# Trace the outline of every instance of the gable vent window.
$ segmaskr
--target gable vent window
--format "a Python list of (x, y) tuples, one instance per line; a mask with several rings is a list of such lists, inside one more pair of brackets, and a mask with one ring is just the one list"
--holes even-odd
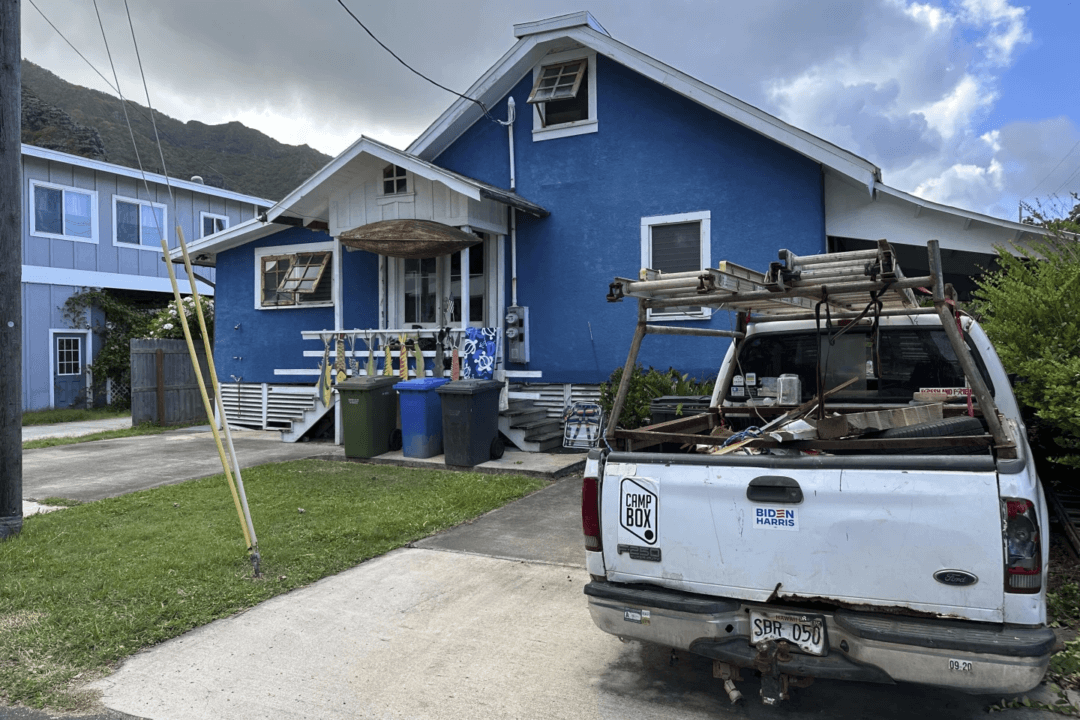
[(542, 126), (546, 127), (588, 119), (589, 111), (587, 60), (583, 59), (556, 65), (542, 67), (527, 102), (535, 105), (540, 113)]
[[(703, 211), (684, 214), (641, 218), (642, 267), (666, 273), (690, 272), (709, 267), (711, 262), (710, 241), (711, 212)], [(697, 306), (688, 306), (657, 310), (649, 309), (649, 319), (684, 320), (709, 318), (711, 314), (710, 309)]]
[(383, 171), (383, 178), (382, 195), (388, 195), (405, 194), (408, 192), (407, 183), (407, 175), (405, 169), (395, 165), (389, 165)]
[(598, 132), (597, 109), (598, 84), (597, 79), (598, 66), (596, 53), (586, 48), (549, 54), (533, 70), (533, 84), (526, 101), (532, 106), (533, 125), (532, 132), (534, 142)]

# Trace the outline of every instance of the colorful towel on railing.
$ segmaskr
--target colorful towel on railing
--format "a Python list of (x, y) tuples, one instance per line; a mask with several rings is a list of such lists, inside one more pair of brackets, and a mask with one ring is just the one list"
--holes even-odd
[(497, 346), (498, 328), (478, 328), (468, 327), (465, 332), (466, 336), (462, 350), (461, 373), (461, 379), (493, 379)]

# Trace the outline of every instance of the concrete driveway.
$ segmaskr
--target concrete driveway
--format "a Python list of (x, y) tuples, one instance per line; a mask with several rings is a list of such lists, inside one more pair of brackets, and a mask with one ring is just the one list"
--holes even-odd
[[(23, 497), (27, 500), (40, 500), (51, 497), (90, 501), (221, 473), (222, 468), (211, 431), (204, 428), (186, 428), (152, 436), (138, 436), (23, 451)], [(282, 443), (278, 433), (257, 431), (233, 430), (232, 435), (241, 468), (273, 462), (318, 457), (344, 459), (343, 448), (327, 443)]]
[[(620, 718), (662, 719), (750, 717), (755, 718), (982, 718), (991, 699), (912, 687), (819, 681), (781, 708), (764, 708), (757, 699), (757, 680), (740, 683), (747, 700), (732, 708), (706, 660), (636, 643), (623, 643), (592, 626), (581, 587), (586, 583), (579, 524), (579, 481), (568, 478), (518, 502), (460, 526), (133, 656), (113, 675), (95, 683), (109, 711), (162, 720), (222, 718)], [(1007, 711), (1010, 717), (1051, 717), (1039, 710)]]

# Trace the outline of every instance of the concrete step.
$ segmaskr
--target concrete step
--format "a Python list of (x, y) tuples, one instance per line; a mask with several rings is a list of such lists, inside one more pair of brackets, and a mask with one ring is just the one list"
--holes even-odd
[(545, 441), (556, 438), (560, 440), (563, 438), (563, 429), (560, 421), (553, 421), (554, 424), (539, 427), (525, 435), (524, 440), (531, 442), (541, 443)]
[(548, 418), (546, 415), (539, 418), (534, 419), (521, 423), (511, 423), (511, 428), (519, 429), (525, 432), (526, 436), (538, 431), (548, 428), (562, 426), (561, 420), (552, 418)]
[(510, 427), (524, 427), (529, 423), (541, 420), (547, 417), (547, 412), (545, 408), (539, 407), (531, 407), (516, 410), (502, 411), (501, 416), (510, 420)]

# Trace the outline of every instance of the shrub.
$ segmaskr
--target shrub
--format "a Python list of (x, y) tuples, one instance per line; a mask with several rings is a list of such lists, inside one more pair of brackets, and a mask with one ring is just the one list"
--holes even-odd
[[(670, 368), (665, 373), (650, 367), (647, 372), (638, 364), (631, 379), (626, 401), (620, 417), (619, 427), (626, 429), (635, 429), (648, 424), (651, 401), (657, 398), (670, 395), (711, 395), (715, 381), (701, 381)], [(600, 403), (606, 417), (610, 417), (624, 368), (617, 368), (611, 375), (608, 382), (600, 384)]]
[[(1022, 257), (1016, 257), (1002, 248), (998, 248), (999, 269), (982, 276), (974, 294), (975, 308), (1007, 371), (1019, 377), (1014, 389), (1017, 399), (1037, 421), (1036, 425), (1047, 426), (1054, 435), (1058, 449), (1076, 450), (1080, 445), (1080, 289), (1080, 245), (1063, 230), (1075, 232), (1080, 228), (1072, 222), (1050, 224), (1054, 234), (1018, 250)], [(1080, 455), (1053, 457), (1054, 461), (1080, 468)]]

